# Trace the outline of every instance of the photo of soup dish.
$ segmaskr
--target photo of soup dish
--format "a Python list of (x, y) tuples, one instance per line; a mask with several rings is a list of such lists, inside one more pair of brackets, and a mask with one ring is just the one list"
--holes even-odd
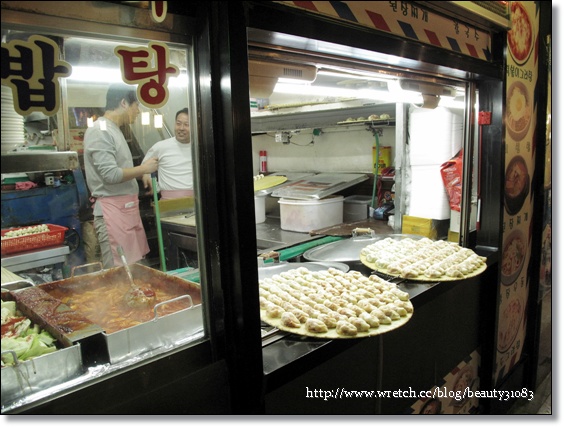
[(433, 399), (428, 400), (423, 406), (420, 411), (420, 414), (427, 415), (432, 415), (441, 414), (442, 404), (438, 399), (433, 398)]
[(525, 260), (527, 245), (524, 234), (519, 230), (515, 230), (507, 237), (502, 254), (501, 281), (503, 285), (511, 285), (518, 277), (523, 267)]
[(507, 93), (507, 101), (506, 124), (509, 134), (515, 141), (519, 141), (525, 137), (530, 126), (532, 111), (531, 102), (528, 89), (522, 81), (516, 81), (511, 84)]
[(512, 2), (511, 7), (511, 16), (512, 26), (510, 31), (508, 31), (508, 44), (509, 50), (513, 58), (518, 65), (521, 65), (526, 62), (530, 55), (533, 45), (533, 30), (530, 18), (523, 5), (519, 2)]
[(507, 305), (503, 310), (499, 320), (498, 335), (497, 350), (502, 353), (510, 349), (511, 346), (515, 340), (519, 331), (524, 309), (523, 304), (519, 298), (516, 297), (511, 299)]
[(507, 166), (505, 174), (505, 186), (504, 190), (505, 198), (505, 208), (510, 215), (513, 215), (519, 212), (529, 192), (529, 178), (528, 169), (524, 159), (522, 156), (515, 156)]
[(469, 390), (473, 391), (474, 382), (476, 376), (475, 367), (471, 365), (467, 365), (459, 371), (457, 375), (456, 379), (453, 384), (453, 388), (452, 390), (455, 394), (455, 398), (452, 399), (450, 403), (451, 406), (462, 406), (466, 403), (469, 398)]

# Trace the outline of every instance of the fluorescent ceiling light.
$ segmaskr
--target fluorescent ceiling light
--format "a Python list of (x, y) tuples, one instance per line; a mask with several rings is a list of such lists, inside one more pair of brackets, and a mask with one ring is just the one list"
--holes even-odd
[(439, 102), (439, 107), (443, 107), (457, 109), (465, 109), (465, 103), (463, 99), (461, 100), (457, 98), (443, 97), (442, 96)]
[(274, 89), (274, 93), (279, 93), (299, 95), (310, 95), (324, 97), (330, 96), (335, 97), (364, 99), (368, 99), (393, 103), (397, 102), (414, 103), (422, 103), (422, 94), (408, 91), (390, 91), (382, 90), (360, 89), (359, 90), (321, 86), (313, 86), (311, 85), (278, 83)]
[(142, 125), (149, 125), (150, 123), (150, 112), (146, 111), (145, 111), (141, 113), (141, 121)]
[[(99, 83), (106, 84), (123, 82), (120, 68), (95, 67), (77, 66), (72, 66), (72, 74), (66, 79), (75, 82)], [(176, 77), (172, 76), (168, 78), (168, 87), (187, 87), (188, 83), (188, 75), (184, 70)]]
[(319, 86), (313, 86), (310, 84), (296, 84), (282, 83), (278, 82), (274, 89), (274, 93), (280, 93), (302, 95), (330, 96), (337, 97), (358, 97), (358, 91), (354, 90)]
[(390, 80), (396, 80), (398, 77), (384, 74), (379, 74), (375, 77), (373, 74), (365, 75), (353, 74), (343, 73), (331, 71), (319, 70), (316, 74), (321, 75), (341, 78), (345, 80), (354, 79), (365, 81), (382, 81), (386, 82)]
[(72, 74), (66, 79), (72, 81), (87, 82), (96, 83), (94, 82), (107, 83), (112, 83), (123, 82), (120, 70), (115, 68), (94, 67), (72, 66)]
[(280, 83), (294, 85), (299, 85), (303, 86), (307, 85), (311, 85), (311, 81), (288, 78), (281, 77), (277, 79), (277, 83)]
[[(360, 89), (339, 88), (324, 86), (316, 86), (308, 82), (280, 78), (274, 89), (274, 93), (298, 95), (306, 96), (352, 98), (361, 99), (366, 99), (389, 103), (405, 103), (425, 106), (427, 108), (435, 108), (437, 105), (446, 107), (462, 109), (465, 108), (464, 102), (442, 93), (440, 97), (433, 94), (424, 94), (420, 91), (414, 90), (410, 90), (402, 88), (399, 81), (395, 79), (387, 79), (387, 86), (388, 90)], [(319, 75), (335, 75), (345, 78), (343, 74), (324, 71), (320, 71)], [(368, 79), (358, 76), (351, 76), (351, 78), (362, 80)], [(374, 77), (373, 80), (379, 80)]]
[(157, 128), (162, 128), (163, 126), (163, 116), (161, 115), (154, 115), (154, 127)]

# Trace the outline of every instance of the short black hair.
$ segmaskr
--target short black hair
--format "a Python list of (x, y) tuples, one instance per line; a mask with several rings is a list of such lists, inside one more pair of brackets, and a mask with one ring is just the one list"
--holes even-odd
[(138, 102), (136, 91), (136, 87), (122, 83), (116, 83), (110, 85), (107, 92), (106, 99), (106, 104), (105, 111), (114, 110), (119, 107), (119, 105), (122, 100), (126, 100), (130, 105), (134, 102)]
[(180, 110), (176, 113), (175, 120), (177, 119), (180, 114), (185, 114), (189, 115), (189, 111), (187, 107), (185, 108), (184, 108)]

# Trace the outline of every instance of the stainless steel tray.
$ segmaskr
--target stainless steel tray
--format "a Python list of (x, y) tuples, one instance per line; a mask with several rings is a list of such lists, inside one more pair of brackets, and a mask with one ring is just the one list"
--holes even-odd
[(321, 199), (368, 179), (367, 174), (346, 174), (348, 173), (336, 174), (324, 173), (294, 181), (291, 183), (277, 188), (273, 191), (272, 196), (277, 197), (281, 197), (293, 199), (312, 200)]
[[(2, 354), (11, 353), (16, 363), (12, 365), (3, 367), (1, 371), (1, 406), (3, 411), (11, 405), (31, 394), (57, 386), (80, 376), (84, 371), (80, 343), (68, 346), (68, 342), (58, 340), (58, 345), (64, 348), (59, 348), (54, 352), (23, 361), (18, 361), (14, 351), (2, 351)], [(33, 283), (24, 280), (2, 284), (2, 298), (6, 297), (3, 292), (7, 293), (33, 287)], [(16, 302), (18, 311), (21, 307)]]
[(15, 365), (2, 368), (1, 373), (1, 401), (2, 411), (17, 401), (36, 392), (48, 392), (49, 388), (57, 386), (80, 376), (84, 372), (81, 355), (80, 344), (76, 344), (70, 347), (59, 349), (55, 352), (43, 355), (27, 361), (19, 362)]
[(14, 291), (16, 290), (34, 286), (34, 284), (31, 280), (23, 279), (22, 280), (18, 280), (10, 282), (3, 283), (1, 286), (2, 292), (7, 291)]
[[(189, 308), (161, 317), (157, 313), (159, 305), (155, 306), (155, 318), (151, 321), (109, 334), (103, 333), (106, 340), (111, 364), (115, 364), (158, 348), (178, 345), (203, 329), (203, 317), (201, 303)], [(185, 297), (190, 298), (189, 294), (173, 299), (176, 300)]]
[(277, 172), (268, 175), (279, 176), (287, 176), (287, 181), (281, 184), (267, 189), (261, 190), (255, 192), (255, 196), (267, 196), (271, 194), (275, 191), (281, 188), (291, 184), (297, 180), (303, 179), (307, 177), (311, 177), (316, 174), (313, 172)]
[(348, 239), (341, 240), (312, 248), (305, 252), (303, 256), (307, 261), (324, 262), (349, 262), (360, 261), (360, 253), (363, 248), (378, 241), (386, 238), (401, 239), (408, 237), (421, 240), (422, 236), (403, 234), (380, 234), (382, 235), (353, 237)]
[(324, 262), (348, 262), (360, 260), (360, 251), (365, 247), (377, 241), (378, 238), (362, 236), (333, 242), (310, 249), (303, 254), (304, 258), (309, 261)]
[(349, 266), (345, 264), (336, 262), (281, 262), (259, 267), (258, 271), (259, 273), (259, 279), (267, 278), (277, 274), (302, 267), (304, 267), (311, 271), (324, 271), (331, 267), (335, 268), (344, 272), (349, 272)]

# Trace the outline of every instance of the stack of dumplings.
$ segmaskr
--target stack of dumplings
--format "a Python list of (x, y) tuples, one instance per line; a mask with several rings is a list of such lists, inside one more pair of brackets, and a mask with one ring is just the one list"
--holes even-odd
[(450, 280), (463, 279), (483, 270), (486, 266), (486, 258), (478, 255), (470, 249), (462, 247), (456, 243), (442, 240), (434, 241), (427, 238), (418, 239), (406, 238), (399, 240), (388, 237), (365, 247), (361, 250), (360, 257), (365, 264), (377, 271), (390, 275), (407, 279), (430, 280)]
[(322, 271), (311, 271), (304, 266), (259, 280), (259, 297), (262, 320), (278, 328), (295, 333), (312, 336), (344, 338), (377, 334), (382, 325), (391, 325), (395, 322), (407, 322), (414, 310), (407, 293), (399, 289), (396, 284), (387, 281), (375, 275), (366, 277), (357, 271), (344, 272), (332, 267)]

